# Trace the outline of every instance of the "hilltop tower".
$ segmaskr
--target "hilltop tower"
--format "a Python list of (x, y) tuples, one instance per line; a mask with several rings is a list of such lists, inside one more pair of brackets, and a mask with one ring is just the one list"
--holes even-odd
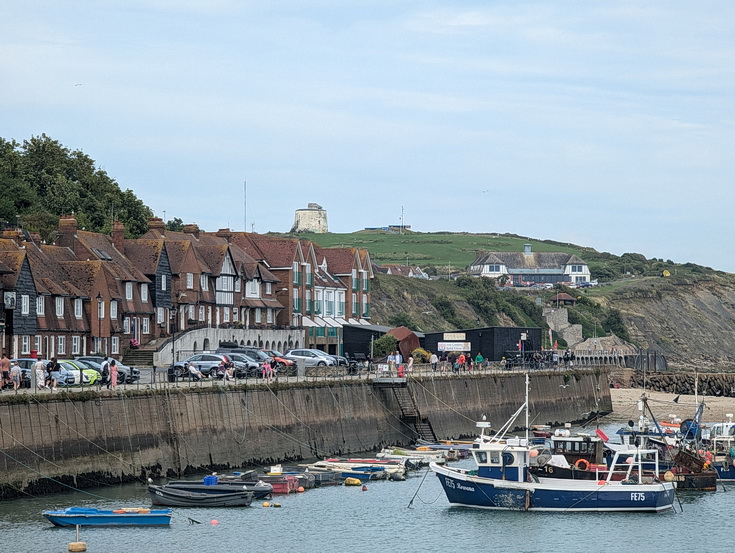
[(306, 209), (297, 209), (295, 212), (295, 219), (294, 224), (290, 232), (295, 233), (301, 232), (324, 233), (328, 233), (327, 216), (327, 212), (319, 205), (315, 203), (309, 203)]

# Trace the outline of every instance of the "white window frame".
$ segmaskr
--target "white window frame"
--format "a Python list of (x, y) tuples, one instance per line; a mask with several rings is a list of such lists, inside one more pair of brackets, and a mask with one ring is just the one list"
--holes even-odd
[(44, 296), (40, 295), (37, 296), (36, 305), (36, 315), (39, 316), (45, 316), (45, 300)]
[(64, 301), (63, 297), (59, 296), (55, 298), (55, 308), (56, 316), (59, 317), (63, 317), (64, 315)]
[(273, 309), (271, 308), (267, 308), (266, 311), (266, 322), (269, 324), (273, 323)]
[(98, 312), (97, 311), (97, 316), (98, 320), (103, 320), (105, 317), (105, 304), (104, 300), (102, 300), (97, 302)]
[(28, 335), (23, 335), (21, 338), (21, 353), (24, 354), (30, 354), (30, 336)]
[(162, 291), (166, 291), (167, 289), (167, 276), (164, 274), (162, 274), (161, 277), (161, 289)]
[(207, 291), (209, 290), (208, 283), (208, 276), (204, 273), (200, 275), (200, 286), (202, 291)]
[(262, 323), (261, 322), (262, 318), (261, 309), (262, 308), (255, 308), (254, 313), (254, 320), (256, 324)]
[(29, 315), (30, 311), (30, 296), (26, 294), (23, 294), (20, 296), (21, 300), (21, 315)]
[(34, 338), (34, 348), (39, 354), (39, 359), (41, 356), (41, 336), (37, 334)]
[(131, 322), (129, 317), (125, 317), (123, 321), (123, 332), (128, 335), (131, 331)]
[(241, 286), (242, 279), (238, 276), (239, 277), (235, 277), (234, 284), (234, 291), (237, 292), (241, 292), (241, 290), (242, 284)]
[(140, 288), (141, 301), (144, 303), (148, 303), (149, 294), (147, 293), (149, 292), (147, 283), (141, 283)]
[(239, 312), (238, 308), (233, 308), (232, 311), (232, 318), (233, 322), (237, 322), (238, 320), (238, 312)]
[(74, 301), (74, 315), (76, 319), (81, 319), (83, 315), (83, 300), (80, 298), (75, 298)]
[(230, 321), (230, 310), (228, 307), (224, 307), (223, 310), (223, 322), (225, 323), (229, 323)]
[(162, 307), (158, 307), (156, 311), (156, 320), (157, 324), (161, 324), (163, 322), (164, 318), (164, 308)]
[(75, 335), (76, 336), (72, 336), (72, 355), (79, 355), (80, 353), (80, 337)]
[(65, 355), (66, 353), (66, 343), (65, 336), (58, 336), (57, 354), (60, 355)]
[(150, 320), (146, 317), (145, 317), (141, 319), (141, 323), (142, 333), (145, 334), (149, 334), (150, 332)]
[(266, 282), (265, 285), (265, 293), (268, 295), (272, 294), (272, 283), (270, 282)]
[(118, 304), (117, 300), (111, 300), (110, 303), (110, 317), (112, 320), (116, 320), (118, 316)]
[(120, 341), (118, 336), (114, 336), (112, 337), (111, 338), (111, 353), (114, 354), (118, 354), (119, 352), (119, 345)]
[(205, 321), (205, 310), (204, 306), (199, 306), (198, 321)]
[(195, 314), (195, 306), (193, 305), (189, 305), (188, 308), (188, 319), (194, 320)]
[(193, 289), (194, 276), (193, 273), (186, 273), (186, 289), (190, 289), (189, 290)]
[(126, 282), (125, 285), (125, 299), (129, 301), (133, 299), (133, 283), (131, 282)]

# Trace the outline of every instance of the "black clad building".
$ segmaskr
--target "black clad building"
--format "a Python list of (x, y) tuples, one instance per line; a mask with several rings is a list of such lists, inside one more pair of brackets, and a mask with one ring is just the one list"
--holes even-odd
[(540, 349), (542, 344), (542, 329), (537, 327), (486, 327), (443, 332), (425, 333), (422, 343), (423, 348), (433, 353), (470, 353), (474, 359), (479, 351), (487, 359), (491, 361), (500, 361), (509, 351), (517, 352), (521, 343), (523, 351), (531, 351)]

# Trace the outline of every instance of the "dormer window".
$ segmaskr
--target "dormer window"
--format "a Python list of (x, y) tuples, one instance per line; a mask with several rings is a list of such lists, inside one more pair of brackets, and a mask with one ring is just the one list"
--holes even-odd
[(133, 283), (131, 282), (126, 282), (125, 285), (125, 299), (129, 301), (133, 299)]
[(149, 302), (148, 301), (148, 284), (146, 283), (141, 283), (141, 291), (140, 289), (141, 295), (141, 301), (145, 303)]
[(193, 289), (194, 276), (193, 273), (186, 273), (186, 288), (189, 289)]

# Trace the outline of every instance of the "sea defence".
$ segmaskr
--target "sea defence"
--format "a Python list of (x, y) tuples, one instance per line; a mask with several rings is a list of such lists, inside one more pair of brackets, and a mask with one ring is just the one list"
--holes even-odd
[[(417, 437), (413, 430), (402, 422), (393, 390), (374, 386), (373, 381), (337, 379), (314, 382), (295, 382), (244, 386), (164, 387), (158, 389), (6, 396), (0, 399), (0, 498), (51, 492), (186, 474), (374, 451), (387, 444), (408, 445)], [(408, 385), (421, 415), (428, 418), (440, 439), (474, 437), (476, 421), (484, 416), (498, 427), (522, 404), (524, 397), (524, 375), (520, 373), (411, 378)], [(531, 424), (556, 424), (581, 420), (595, 412), (608, 412), (612, 409), (607, 372), (598, 368), (593, 371), (553, 372), (532, 372), (529, 395)]]

